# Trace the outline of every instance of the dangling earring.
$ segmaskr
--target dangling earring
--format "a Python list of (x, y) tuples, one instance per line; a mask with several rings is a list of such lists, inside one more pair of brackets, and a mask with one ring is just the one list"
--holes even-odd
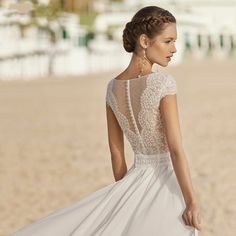
[(143, 56), (139, 61), (140, 72), (138, 76), (139, 77), (141, 77), (144, 69), (144, 67), (146, 64), (146, 59), (151, 65), (151, 61), (147, 58), (146, 53), (146, 49), (147, 51), (146, 47), (143, 51)]
[(147, 48), (145, 48), (144, 51), (144, 58), (151, 64), (152, 64), (150, 60), (147, 58), (146, 53)]
[(145, 48), (144, 50), (144, 54), (142, 58), (140, 60), (139, 58), (139, 62), (140, 74), (139, 72), (138, 77), (141, 77), (143, 72), (144, 67), (146, 63), (145, 60)]

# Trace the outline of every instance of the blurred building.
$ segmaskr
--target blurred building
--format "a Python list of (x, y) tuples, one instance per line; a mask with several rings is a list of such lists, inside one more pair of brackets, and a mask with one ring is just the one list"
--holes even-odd
[[(176, 43), (178, 52), (170, 63), (170, 66), (180, 64), (189, 56), (193, 57), (200, 60), (204, 58), (224, 60), (231, 58), (235, 58), (236, 50), (236, 29), (234, 26), (236, 22), (236, 1), (205, 1), (201, 0), (155, 1), (145, 0), (141, 1), (125, 0), (120, 2), (98, 1), (90, 1), (90, 8), (98, 13), (93, 25), (93, 32), (89, 32), (87, 27), (80, 22), (80, 15), (62, 11), (58, 12), (49, 5), (46, 12), (55, 14), (54, 18), (46, 15), (36, 16), (33, 14), (35, 5), (30, 1), (21, 2), (16, 0), (5, 0), (0, 2), (0, 31), (1, 35), (0, 40), (0, 76), (1, 80), (17, 79), (28, 79), (52, 75), (77, 75), (111, 70), (120, 68), (124, 68), (128, 65), (131, 55), (123, 50), (122, 33), (126, 22), (130, 21), (135, 12), (142, 7), (149, 5), (157, 5), (169, 10), (175, 15), (178, 25), (178, 39)], [(80, 1), (51, 1), (59, 4), (67, 9), (72, 2), (74, 7)], [(40, 0), (41, 5), (38, 11), (42, 13), (49, 2), (48, 0)]]
[[(124, 0), (124, 3), (115, 4), (115, 11), (111, 10), (114, 8), (111, 3), (109, 6), (109, 10), (97, 16), (94, 26), (97, 38), (91, 45), (94, 49), (98, 45), (102, 45), (101, 40), (103, 34), (111, 34), (113, 39), (122, 45), (122, 32), (126, 22), (130, 21), (137, 10), (145, 6), (152, 5), (157, 5), (166, 9), (173, 13), (177, 20), (178, 28), (178, 37), (177, 44), (178, 52), (173, 59), (172, 64), (177, 64), (182, 62), (184, 58), (188, 55), (200, 60), (207, 57), (222, 60), (229, 58), (235, 58), (236, 50), (236, 30), (235, 26), (236, 20), (236, 1), (228, 0), (225, 1), (221, 0), (171, 0)], [(104, 50), (101, 46), (99, 51), (107, 51), (108, 49), (103, 39)], [(107, 9), (107, 3), (103, 2), (106, 7), (102, 8)]]

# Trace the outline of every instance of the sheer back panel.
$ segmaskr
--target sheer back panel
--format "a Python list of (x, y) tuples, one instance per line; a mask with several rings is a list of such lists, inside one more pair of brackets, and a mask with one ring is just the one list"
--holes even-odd
[(109, 81), (107, 87), (106, 100), (107, 104), (111, 107), (117, 119), (119, 124), (132, 147), (135, 153), (148, 154), (156, 154), (168, 152), (168, 149), (164, 127), (159, 107), (161, 99), (165, 96), (170, 95), (174, 95), (177, 91), (176, 82), (174, 77), (158, 72), (153, 72), (153, 73), (137, 78), (126, 80), (121, 80), (113, 79)]

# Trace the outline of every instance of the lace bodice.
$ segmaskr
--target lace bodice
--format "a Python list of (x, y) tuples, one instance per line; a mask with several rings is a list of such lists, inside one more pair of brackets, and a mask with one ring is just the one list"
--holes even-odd
[(119, 80), (114, 78), (108, 81), (106, 95), (106, 102), (112, 109), (123, 132), (130, 143), (135, 154), (159, 154), (169, 152), (163, 122), (160, 110), (160, 102), (163, 97), (177, 93), (177, 87), (175, 78), (173, 76), (159, 72), (153, 72), (142, 77), (126, 80)]

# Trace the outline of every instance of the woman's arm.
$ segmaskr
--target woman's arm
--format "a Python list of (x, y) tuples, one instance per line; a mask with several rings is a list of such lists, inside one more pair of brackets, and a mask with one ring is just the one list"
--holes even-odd
[(182, 217), (186, 225), (192, 226), (201, 231), (201, 219), (200, 214), (198, 208), (198, 204), (194, 190), (192, 185), (188, 163), (185, 154), (182, 143), (182, 138), (180, 128), (178, 111), (177, 102), (177, 97), (176, 93), (171, 95), (165, 96), (161, 99), (160, 104), (160, 108), (161, 114), (163, 118), (165, 129), (167, 137), (167, 141), (169, 148), (174, 170), (181, 189), (183, 194), (184, 199), (186, 204), (186, 208), (183, 213)]
[(174, 169), (185, 200), (186, 204), (195, 202), (197, 201), (194, 190), (192, 184), (190, 174), (188, 163), (186, 158), (182, 143), (182, 138), (180, 128), (178, 111), (177, 102), (177, 95), (176, 94), (172, 95), (168, 95), (161, 99), (160, 106), (161, 115), (163, 119), (164, 124), (166, 133), (167, 141), (169, 148)]
[(106, 111), (107, 123), (108, 139), (111, 156), (112, 165), (113, 173), (115, 180), (116, 181), (117, 181), (123, 178), (127, 171), (127, 166), (125, 161), (124, 148), (124, 143), (123, 132), (110, 106), (106, 103)]

